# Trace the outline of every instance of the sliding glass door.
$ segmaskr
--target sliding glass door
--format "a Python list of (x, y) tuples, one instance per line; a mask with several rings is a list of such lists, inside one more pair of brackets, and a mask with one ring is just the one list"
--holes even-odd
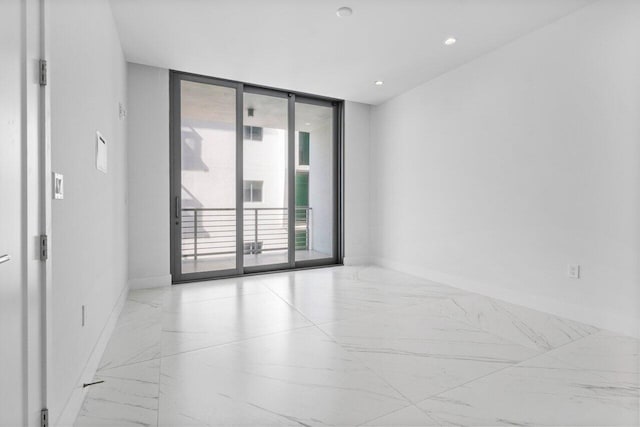
[(295, 154), (295, 258), (297, 262), (309, 262), (334, 258), (337, 251), (337, 223), (334, 218), (337, 207), (336, 132), (335, 107), (330, 104), (302, 98), (295, 103), (296, 129)]
[(267, 266), (285, 268), (290, 267), (289, 241), (288, 182), (289, 122), (288, 113), (289, 99), (287, 95), (276, 92), (251, 90), (247, 87), (244, 94), (243, 114), (244, 118), (243, 155), (243, 224), (244, 230), (243, 265), (247, 271), (258, 270)]
[(172, 274), (175, 282), (230, 276), (263, 271), (340, 263), (339, 206), (339, 102), (200, 76), (171, 72), (171, 206)]
[(173, 108), (179, 111), (179, 116), (173, 116), (173, 139), (172, 143), (173, 171), (173, 247), (174, 255), (173, 269), (179, 276), (197, 278), (237, 274), (239, 266), (237, 254), (239, 236), (237, 224), (237, 192), (238, 127), (237, 113), (240, 88), (236, 85), (213, 83), (207, 79), (196, 78), (173, 81)]

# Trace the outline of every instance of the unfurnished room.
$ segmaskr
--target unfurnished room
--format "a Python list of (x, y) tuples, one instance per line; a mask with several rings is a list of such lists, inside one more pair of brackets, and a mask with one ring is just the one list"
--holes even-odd
[(0, 427), (390, 426), (640, 426), (640, 0), (0, 0)]

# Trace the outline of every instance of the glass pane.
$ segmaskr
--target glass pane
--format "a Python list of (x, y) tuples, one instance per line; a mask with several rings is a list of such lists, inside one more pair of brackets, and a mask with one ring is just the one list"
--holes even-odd
[(288, 133), (288, 99), (249, 93), (244, 93), (244, 124), (252, 130), (245, 132), (243, 147), (243, 171), (245, 183), (244, 212), (244, 267), (288, 263), (288, 245), (287, 161)]
[(298, 132), (298, 154), (299, 152), (298, 161), (300, 166), (309, 166), (309, 144), (310, 136), (309, 132)]
[(334, 171), (335, 160), (334, 155), (334, 131), (333, 108), (301, 103), (296, 103), (296, 141), (295, 198), (296, 202), (295, 227), (295, 260), (300, 261), (334, 257), (335, 186)]
[(182, 274), (207, 271), (236, 269), (236, 89), (207, 84), (184, 81), (181, 84), (181, 148), (182, 164), (181, 179), (182, 237), (181, 242)]

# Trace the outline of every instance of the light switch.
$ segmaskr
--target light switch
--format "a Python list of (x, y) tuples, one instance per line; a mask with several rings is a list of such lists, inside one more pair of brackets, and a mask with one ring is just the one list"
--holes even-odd
[(100, 132), (96, 132), (96, 168), (103, 173), (107, 173), (107, 141)]
[(59, 200), (64, 198), (64, 188), (63, 175), (59, 173), (53, 173), (53, 198)]

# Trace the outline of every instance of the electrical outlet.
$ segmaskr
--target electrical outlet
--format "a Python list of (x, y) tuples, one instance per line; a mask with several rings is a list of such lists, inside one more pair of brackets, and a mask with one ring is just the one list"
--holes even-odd
[(86, 322), (86, 310), (85, 305), (82, 305), (82, 316), (81, 321), (82, 327), (84, 327)]
[(580, 278), (580, 265), (576, 264), (568, 264), (567, 274), (569, 278), (578, 279)]
[(64, 198), (64, 178), (62, 174), (58, 173), (53, 173), (53, 198), (57, 200), (65, 199)]

